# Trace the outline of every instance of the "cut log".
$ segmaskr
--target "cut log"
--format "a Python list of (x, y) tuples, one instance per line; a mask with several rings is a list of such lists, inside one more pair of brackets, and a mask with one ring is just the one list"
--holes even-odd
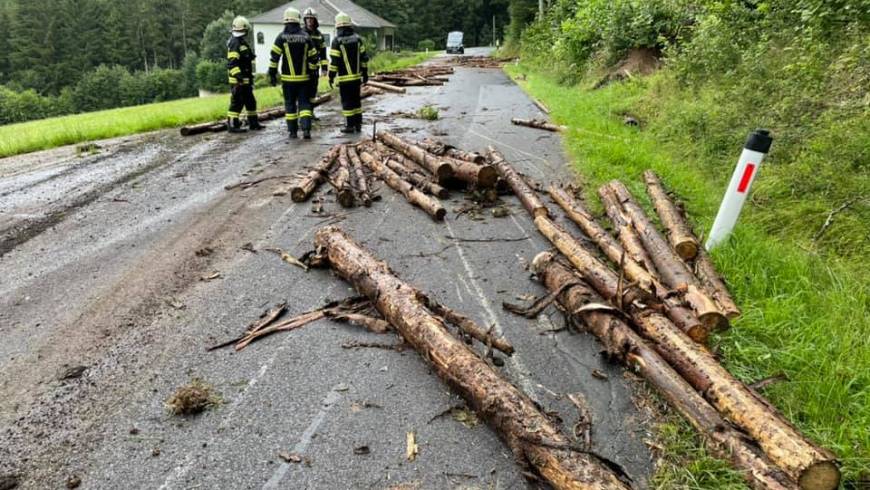
[(279, 189), (274, 192), (275, 196), (285, 195), (289, 192), (294, 202), (302, 202), (308, 199), (320, 184), (325, 181), (331, 168), (337, 160), (340, 149), (340, 145), (336, 145), (329, 150), (322, 158), (318, 164), (306, 174), (299, 177), (287, 187)]
[(538, 278), (551, 293), (560, 292), (557, 299), (566, 313), (582, 321), (588, 331), (595, 335), (604, 345), (611, 359), (615, 359), (643, 377), (652, 386), (701, 434), (708, 448), (718, 457), (731, 461), (732, 465), (741, 472), (749, 485), (760, 490), (782, 490), (799, 488), (781, 469), (773, 465), (763, 452), (742, 433), (732, 428), (709, 403), (694, 390), (648, 343), (632, 330), (620, 314), (604, 305), (604, 300), (585, 283), (555, 253), (545, 252), (538, 255), (533, 262), (533, 270)]
[(365, 207), (370, 207), (372, 203), (371, 193), (370, 193), (366, 176), (362, 163), (355, 147), (350, 145), (347, 149), (348, 156), (351, 164), (358, 197)]
[(537, 194), (506, 160), (502, 154), (492, 146), (488, 146), (487, 156), (498, 172), (499, 176), (505, 180), (526, 209), (534, 218), (541, 216), (549, 217), (550, 213), (548, 209), (539, 198)]
[(315, 107), (326, 103), (332, 100), (334, 96), (332, 93), (327, 93), (317, 96), (312, 102), (312, 106)]
[(481, 165), (465, 160), (456, 159), (449, 156), (444, 156), (443, 158), (452, 164), (454, 169), (454, 179), (459, 181), (472, 188), (485, 189), (491, 189), (495, 187), (498, 179), (498, 173), (495, 167), (487, 164)]
[(779, 466), (804, 489), (814, 489), (833, 490), (839, 486), (840, 474), (834, 455), (829, 451), (817, 446), (803, 435), (792, 425), (768, 402), (734, 377), (718, 363), (711, 353), (676, 329), (668, 319), (656, 312), (635, 317), (638, 332), (651, 341), (659, 353), (676, 370), (723, 415), (754, 438), (773, 463)]
[(729, 320), (739, 317), (741, 313), (724, 282), (716, 271), (711, 259), (701, 246), (688, 221), (677, 205), (672, 201), (660, 179), (651, 169), (643, 173), (648, 192), (662, 222), (668, 232), (669, 241), (679, 255), (685, 259), (690, 255), (695, 259), (694, 266), (694, 271), (705, 291), (716, 303)]
[(554, 132), (560, 132), (566, 130), (568, 127), (553, 124), (542, 120), (534, 119), (528, 119), (512, 118), (511, 122), (515, 125), (523, 126), (538, 129)]
[(361, 160), (382, 180), (390, 187), (403, 195), (412, 204), (422, 209), (434, 219), (438, 221), (443, 220), (446, 215), (446, 209), (443, 207), (438, 199), (425, 194), (403, 179), (396, 173), (378, 160), (375, 156), (364, 150), (360, 155)]
[(617, 306), (621, 304), (634, 321), (639, 333), (649, 340), (658, 353), (688, 382), (723, 415), (754, 438), (771, 461), (782, 469), (804, 489), (835, 489), (839, 481), (839, 470), (831, 453), (814, 445), (789, 424), (771, 405), (740, 382), (718, 364), (712, 354), (681, 331), (666, 317), (650, 309), (636, 306), (644, 301), (637, 289), (629, 288), (623, 292), (614, 273), (586, 250), (568, 234), (545, 217), (540, 216), (534, 220), (537, 227), (571, 262), (589, 284), (601, 295)]
[(335, 172), (330, 181), (336, 192), (337, 200), (341, 206), (346, 208), (353, 207), (355, 203), (355, 197), (351, 183), (350, 161), (348, 154), (348, 149), (346, 145), (342, 145), (338, 157), (338, 164)]
[(402, 94), (406, 93), (406, 89), (385, 83), (382, 83), (377, 81), (369, 80), (366, 85), (376, 88), (396, 93)]
[(728, 320), (713, 300), (702, 289), (701, 285), (687, 265), (677, 255), (661, 235), (624, 185), (617, 181), (613, 181), (605, 187), (615, 195), (632, 224), (633, 228), (653, 261), (664, 284), (673, 289), (684, 293), (684, 298), (688, 302), (708, 331), (727, 328)]
[(465, 333), (487, 346), (498, 350), (509, 356), (514, 353), (514, 347), (506, 339), (492, 335), (489, 331), (470, 318), (449, 308), (426, 296), (421, 294), (420, 301), (431, 311), (457, 327)]
[(468, 152), (457, 148), (451, 145), (429, 138), (424, 138), (418, 145), (431, 153), (440, 156), (448, 156), (457, 159), (479, 164), (485, 164), (487, 160), (485, 156), (475, 152)]
[(206, 133), (207, 132), (220, 132), (226, 130), (226, 122), (208, 122), (189, 126), (185, 126), (180, 129), (180, 134), (183, 136), (189, 136)]
[(643, 173), (648, 194), (666, 232), (668, 239), (679, 256), (685, 261), (692, 261), (696, 256), (700, 245), (679, 210), (670, 198), (657, 174), (650, 169)]
[(463, 397), (470, 407), (496, 431), (519, 459), (526, 462), (545, 480), (558, 489), (626, 489), (630, 488), (592, 455), (572, 450), (569, 441), (531, 399), (506, 380), (465, 344), (449, 333), (442, 319), (432, 314), (419, 300), (419, 291), (394, 276), (389, 267), (356, 244), (350, 237), (335, 227), (326, 227), (316, 233), (315, 243), (325, 254), (331, 267), (362, 294), (371, 298), (377, 308), (399, 333), (433, 368), (440, 377)]
[(425, 169), (437, 178), (439, 184), (443, 185), (451, 179), (455, 175), (455, 170), (452, 165), (444, 160), (433, 155), (416, 145), (409, 143), (395, 134), (384, 131), (378, 131), (376, 135), (377, 139), (414, 161)]
[(364, 86), (361, 90), (360, 95), (360, 99), (365, 99), (375, 95), (379, 95), (385, 93), (381, 90), (373, 87), (368, 87)]
[[(636, 281), (626, 286), (619, 276), (586, 249), (583, 245), (567, 232), (544, 216), (539, 216), (535, 221), (536, 227), (556, 248), (566, 256), (589, 283), (603, 296), (616, 305), (628, 311), (633, 311), (646, 305), (661, 303), (667, 314), (681, 330), (700, 343), (706, 340), (708, 332), (691, 310), (682, 306), (677, 299), (666, 295), (664, 290), (646, 291)], [(655, 294), (662, 294), (658, 298)]]
[(380, 159), (392, 170), (398, 174), (404, 179), (423, 191), (440, 199), (445, 199), (449, 197), (449, 191), (445, 188), (433, 182), (426, 176), (404, 165), (398, 160), (392, 157), (385, 158), (381, 155), (375, 157)]
[(658, 272), (654, 263), (644, 247), (639, 237), (632, 226), (630, 219), (626, 216), (617, 198), (611, 192), (604, 192), (604, 188), (599, 189), (599, 196), (608, 217), (621, 244), (627, 255), (640, 265), (652, 276), (658, 279)]
[(542, 111), (542, 113), (549, 115), (551, 111), (550, 110), (543, 102), (536, 98), (531, 99), (537, 108)]

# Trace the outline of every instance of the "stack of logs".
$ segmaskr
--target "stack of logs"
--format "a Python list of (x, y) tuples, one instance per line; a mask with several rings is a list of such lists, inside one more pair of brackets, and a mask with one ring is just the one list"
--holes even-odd
[[(711, 452), (729, 460), (755, 489), (837, 489), (841, 477), (834, 454), (810, 441), (780, 414), (769, 402), (722, 367), (704, 344), (711, 331), (724, 329), (741, 313), (680, 209), (671, 198), (658, 176), (650, 170), (644, 174), (647, 190), (666, 233), (660, 231), (624, 185), (614, 180), (598, 190), (616, 237), (610, 234), (572, 193), (552, 185), (547, 190), (552, 199), (600, 250), (610, 265), (586, 244), (551, 219), (551, 212), (534, 191), (494, 148), (490, 148), (491, 159), (532, 217), (538, 230), (562, 253), (545, 252), (532, 263), (537, 276), (565, 312), (599, 338), (610, 355), (641, 375), (703, 435)], [(540, 313), (540, 305), (522, 312), (532, 316)]]
[(448, 63), (466, 67), (490, 69), (500, 69), (506, 61), (493, 58), (486, 56), (460, 56), (451, 58)]
[[(454, 187), (490, 188), (501, 183), (509, 187), (532, 217), (538, 230), (558, 250), (537, 255), (532, 265), (537, 277), (550, 292), (546, 300), (558, 302), (574, 324), (582, 324), (604, 344), (609, 355), (640, 375), (701, 433), (710, 451), (731, 463), (753, 488), (833, 490), (839, 486), (840, 472), (834, 455), (808, 439), (757, 392), (730, 374), (704, 345), (710, 332), (724, 329), (741, 313), (683, 213), (654, 172), (644, 173), (647, 190), (665, 232), (661, 232), (628, 189), (617, 180), (600, 187), (599, 192), (613, 235), (570, 190), (552, 185), (547, 190), (551, 198), (591, 241), (581, 240), (553, 220), (554, 213), (500, 152), (491, 146), (485, 155), (464, 151), (434, 140), (411, 141), (382, 130), (374, 140), (332, 148), (315, 167), (288, 189), (295, 201), (307, 199), (321, 182), (330, 181), (341, 205), (368, 204), (372, 201), (370, 177), (376, 177), (438, 221), (446, 214), (440, 200)], [(421, 293), (394, 277), (388, 268), (334, 227), (319, 231), (316, 241), (328, 264), (371, 300), (387, 321), (449, 381), (468, 401), (539, 474), (556, 488), (627, 488), (610, 470), (570, 448), (563, 435), (540, 419), (538, 409), (480, 358), (445, 331), (439, 308)], [(507, 304), (511, 310), (533, 318), (547, 305), (544, 300), (524, 310)], [(527, 433), (530, 421), (543, 432), (544, 441)], [(593, 242), (603, 255), (589, 248)]]
[(448, 66), (434, 65), (427, 65), (400, 70), (380, 73), (370, 78), (370, 82), (373, 81), (388, 84), (397, 87), (420, 86), (438, 86), (443, 85), (449, 81), (446, 76), (454, 73), (454, 69)]
[(374, 177), (405, 197), (408, 202), (424, 211), (436, 221), (444, 220), (447, 211), (440, 200), (449, 197), (449, 189), (492, 189), (496, 187), (498, 178), (497, 170), (483, 155), (464, 151), (435, 140), (427, 139), (418, 142), (407, 140), (389, 131), (378, 131), (375, 140), (350, 145), (337, 145), (327, 152), (317, 164), (288, 185), (275, 191), (275, 195), (285, 195), (289, 193), (295, 202), (306, 201), (321, 183), (329, 182), (334, 189), (337, 202), (343, 207), (352, 207), (358, 205), (370, 206), (374, 198), (370, 178)]

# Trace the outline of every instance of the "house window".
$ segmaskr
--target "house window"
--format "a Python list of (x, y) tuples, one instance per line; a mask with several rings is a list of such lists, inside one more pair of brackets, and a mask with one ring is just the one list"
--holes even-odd
[(258, 32), (257, 35), (257, 43), (260, 44), (265, 44), (265, 40), (264, 33), (262, 32)]

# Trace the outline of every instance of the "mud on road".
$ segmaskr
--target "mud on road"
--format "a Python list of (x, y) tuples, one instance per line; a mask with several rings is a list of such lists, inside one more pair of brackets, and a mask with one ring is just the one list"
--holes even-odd
[[(558, 313), (534, 322), (506, 314), (499, 305), (543, 292), (523, 267), (536, 254), (548, 248), (514, 198), (506, 198), (507, 216), (459, 214), (466, 202), (460, 193), (447, 201), (448, 221), (436, 224), (384, 185), (378, 190), (383, 199), (369, 208), (343, 209), (321, 188), (325, 215), (311, 213), (311, 203), (293, 204), (288, 196), (271, 196), (279, 180), (228, 191), (223, 187), (243, 180), (296, 173), (340, 141), (336, 103), (318, 109), (323, 121), (312, 142), (288, 143), (280, 121), (255, 134), (182, 137), (174, 130), (103, 142), (95, 155), (76, 155), (73, 147), (0, 161), (0, 396), (0, 475), (18, 474), (21, 488), (60, 487), (74, 474), (86, 488), (388, 488), (405, 483), (411, 488), (525, 488), (528, 484), (509, 451), (488, 428), (439, 415), (461, 404), (413, 352), (341, 348), (347, 341), (382, 342), (384, 338), (323, 320), (296, 332), (271, 336), (237, 354), (230, 349), (206, 353), (205, 347), (235, 336), (267, 307), (286, 300), (292, 314), (350, 295), (349, 287), (325, 271), (302, 272), (262, 249), (276, 246), (298, 256), (312, 247), (314, 230), (328, 222), (337, 223), (411, 283), (507, 337), (518, 350), (501, 370), (548, 411), (557, 412), (569, 433), (578, 413), (565, 394), (582, 393), (592, 413), (594, 451), (620, 464), (642, 488), (651, 469), (645, 413), (635, 405), (632, 382), (602, 358), (594, 337), (564, 331), (541, 334), (563, 324)], [(444, 87), (409, 88), (407, 95), (380, 95), (366, 101), (367, 121), (414, 138), (432, 136), (472, 151), (495, 145), (518, 169), (537, 181), (572, 180), (556, 135), (510, 125), (510, 117), (541, 117), (535, 105), (500, 70), (459, 68)], [(174, 390), (195, 376), (210, 382), (221, 394), (222, 404), (195, 417), (171, 417), (163, 404)], [(390, 114), (415, 111), (426, 104), (440, 109), (437, 122), (398, 118)], [(414, 462), (405, 461), (406, 432), (415, 430), (420, 453)], [(281, 452), (304, 455), (302, 463), (284, 462)]]

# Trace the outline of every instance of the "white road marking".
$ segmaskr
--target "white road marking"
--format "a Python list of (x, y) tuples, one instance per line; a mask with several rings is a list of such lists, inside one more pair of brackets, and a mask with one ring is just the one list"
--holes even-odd
[[(304, 453), (312, 441), (313, 437), (317, 430), (324, 421), (328, 412), (341, 397), (336, 385), (327, 394), (322, 402), (319, 410), (303, 433), (299, 441), (293, 448), (293, 452), (300, 455)], [(262, 489), (274, 489), (279, 487), (279, 485), (291, 466), (291, 463), (283, 462), (273, 474), (269, 481), (263, 485)]]

